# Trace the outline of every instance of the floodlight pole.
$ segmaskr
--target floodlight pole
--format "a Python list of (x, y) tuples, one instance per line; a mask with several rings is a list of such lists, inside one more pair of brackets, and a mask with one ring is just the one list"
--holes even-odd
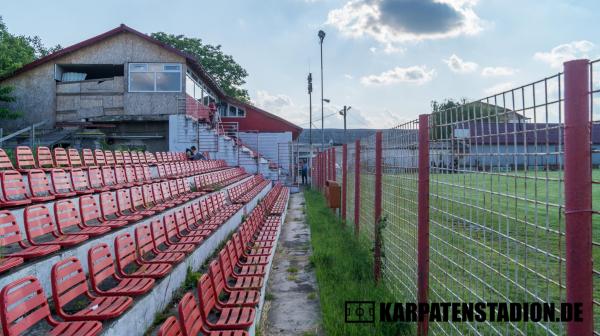
[(324, 150), (324, 111), (323, 90), (323, 41), (326, 35), (324, 31), (319, 29), (318, 36), (320, 40), (320, 55), (321, 77), (321, 116), (322, 140), (322, 144), (321, 146), (323, 152)]

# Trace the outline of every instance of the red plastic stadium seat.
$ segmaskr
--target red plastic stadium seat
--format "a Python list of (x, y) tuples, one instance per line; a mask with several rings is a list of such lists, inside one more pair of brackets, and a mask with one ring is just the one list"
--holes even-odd
[(141, 220), (145, 216), (141, 214), (135, 213), (132, 207), (131, 196), (131, 189), (121, 189), (116, 192), (117, 196), (118, 214), (122, 220), (134, 221)]
[(164, 211), (168, 207), (164, 204), (160, 204), (160, 202), (156, 201), (154, 197), (153, 186), (154, 185), (148, 184), (147, 184), (143, 186), (142, 185), (144, 203), (144, 207), (146, 210), (155, 211)]
[(90, 187), (96, 192), (101, 192), (110, 190), (111, 188), (104, 185), (104, 182), (100, 168), (96, 167), (88, 167), (88, 174)]
[(37, 169), (33, 169), (28, 171), (28, 181), (31, 194), (30, 198), (32, 202), (42, 202), (49, 201), (55, 199), (50, 183), (45, 172), (41, 170)]
[(126, 176), (126, 172), (124, 167), (119, 165), (115, 165), (114, 168), (115, 177), (116, 185), (120, 187), (121, 188), (125, 188), (133, 186), (133, 183), (128, 182), (128, 180)]
[(0, 170), (14, 170), (14, 167), (10, 159), (4, 150), (5, 149), (0, 148)]
[(72, 246), (80, 243), (88, 239), (88, 235), (64, 235), (57, 233), (56, 226), (46, 206), (44, 205), (33, 205), (25, 208), (24, 215), (25, 229), (28, 242), (32, 245), (37, 246), (51, 245)]
[(149, 210), (145, 210), (145, 204), (143, 194), (143, 187), (133, 187), (130, 189), (131, 197), (131, 211), (136, 214), (139, 214), (145, 217), (154, 215), (157, 211)]
[[(168, 243), (173, 244), (189, 244), (198, 245), (203, 242), (203, 236), (197, 236), (186, 234), (185, 227), (185, 220), (182, 208), (173, 213), (173, 212), (167, 214), (163, 217), (165, 233)], [(182, 222), (184, 229), (181, 231), (179, 230), (177, 221), (175, 216), (181, 216), (183, 223)]]
[(37, 167), (46, 171), (48, 171), (54, 168), (56, 168), (54, 162), (51, 151), (48, 147), (44, 147), (42, 146), (37, 148)]
[[(129, 232), (115, 237), (115, 243), (114, 243), (117, 262), (117, 269), (120, 275), (125, 278), (161, 278), (168, 274), (172, 269), (172, 265), (168, 263), (153, 263), (145, 262), (137, 256), (137, 248)], [(136, 270), (132, 271), (129, 270), (130, 266), (135, 266)]]
[(128, 224), (128, 221), (118, 220), (110, 220), (103, 217), (99, 207), (94, 197), (90, 195), (86, 195), (79, 198), (79, 207), (82, 220), (84, 225), (91, 226), (99, 225), (100, 226), (106, 226), (112, 228), (119, 228), (124, 226)]
[(200, 287), (213, 291), (216, 299), (215, 306), (219, 309), (226, 307), (254, 307), (259, 304), (260, 292), (256, 290), (231, 290), (227, 291), (225, 287), (225, 280), (222, 276), (215, 279), (209, 272), (209, 277), (202, 277), (199, 282), (199, 287)]
[(0, 319), (3, 336), (9, 336), (26, 335), (34, 332), (31, 328), (43, 320), (53, 328), (46, 334), (51, 336), (66, 335), (91, 336), (98, 335), (102, 329), (102, 324), (97, 321), (75, 322), (59, 322), (52, 318), (46, 296), (38, 280), (34, 276), (30, 276), (17, 280), (5, 286), (0, 293)]
[[(204, 274), (200, 279), (198, 283), (197, 292), (199, 300), (200, 312), (202, 319), (205, 323), (208, 329), (244, 329), (249, 327), (254, 322), (255, 312), (254, 308), (248, 307), (224, 307), (220, 309), (215, 306), (217, 299), (215, 291), (210, 288), (210, 279), (208, 274)], [(211, 321), (210, 316), (211, 313), (215, 313), (216, 317), (215, 321)]]
[(214, 329), (208, 330), (208, 327), (204, 319), (204, 310), (199, 307), (192, 293), (188, 292), (182, 298), (178, 306), (178, 313), (181, 319), (180, 324), (180, 328), (183, 332), (183, 336), (207, 335), (214, 336), (246, 336), (249, 334), (244, 330), (227, 330), (218, 330)]
[[(91, 293), (88, 287), (85, 273), (79, 260), (75, 256), (54, 264), (51, 272), (52, 294), (57, 313), (63, 320), (70, 321), (105, 320), (115, 318), (121, 315), (130, 307), (133, 302), (132, 298), (127, 296), (106, 296), (98, 297)], [(81, 296), (85, 296), (85, 303), (88, 303), (86, 307), (75, 312), (71, 313), (66, 313), (65, 308), (70, 302), (83, 301)], [(77, 306), (81, 306), (81, 302), (77, 302)]]
[(95, 150), (94, 151), (94, 157), (95, 165), (99, 166), (101, 167), (106, 165), (106, 161), (104, 151), (100, 150), (102, 149), (97, 149)]
[(115, 163), (115, 159), (113, 153), (109, 150), (105, 150), (104, 153), (105, 158), (107, 166), (108, 165), (113, 166), (117, 163)]
[(9, 210), (5, 210), (0, 212), (0, 250), (2, 256), (7, 257), (20, 257), (26, 259), (30, 259), (44, 256), (59, 250), (61, 245), (55, 245), (33, 246), (27, 244), (23, 241), (19, 226), (13, 214)]
[(82, 149), (83, 165), (86, 167), (93, 167), (97, 166), (97, 163), (96, 163), (94, 154), (91, 149)]
[(54, 159), (55, 163), (55, 167), (63, 169), (68, 170), (72, 167), (71, 166), (68, 155), (66, 149), (65, 149), (61, 147), (55, 147), (53, 151)]
[(115, 150), (114, 153), (114, 160), (116, 165), (123, 165), (124, 163), (123, 153), (121, 151)]
[(140, 161), (140, 157), (136, 151), (132, 151), (131, 153), (130, 151), (131, 160), (131, 164), (133, 165), (137, 165), (143, 163)]
[[(223, 249), (219, 252), (219, 256), (218, 260), (222, 270), (224, 278), (228, 281), (232, 280), (236, 283), (231, 288), (245, 289), (260, 289), (263, 284), (263, 279), (262, 275), (239, 275), (235, 273), (228, 254), (227, 249)], [(247, 270), (253, 270), (256, 272), (260, 271), (260, 268), (251, 268), (251, 266), (257, 266), (255, 265), (244, 265), (243, 267)], [(228, 243), (232, 241), (229, 239)]]
[(129, 186), (140, 186), (144, 184), (142, 180), (138, 179), (134, 166), (130, 165), (126, 165), (125, 167), (124, 165), (126, 182)]
[(68, 159), (71, 167), (74, 168), (85, 168), (85, 166), (82, 161), (81, 157), (77, 149), (73, 148), (69, 148), (67, 151)]
[(262, 264), (251, 264), (238, 266), (239, 259), (234, 251), (235, 247), (233, 247), (233, 239), (231, 239), (226, 243), (226, 247), (219, 252), (219, 261), (226, 273), (231, 272), (233, 277), (246, 276), (261, 276), (261, 277), (265, 275), (265, 269), (266, 265)]
[(145, 152), (146, 164), (155, 164), (157, 163), (157, 159), (155, 157), (151, 152)]
[(117, 183), (114, 168), (107, 165), (106, 165), (102, 167), (101, 166), (102, 177), (104, 184), (104, 186), (109, 188), (112, 190), (120, 189), (122, 186)]
[(123, 151), (123, 155), (124, 165), (131, 165), (132, 163), (132, 158), (129, 151)]
[(134, 222), (142, 218), (138, 215), (121, 215), (116, 201), (114, 192), (104, 192), (100, 194), (100, 206), (103, 218), (108, 221), (125, 221), (129, 223)]
[(71, 197), (76, 195), (77, 193), (74, 191), (71, 179), (68, 173), (61, 169), (52, 169), (51, 174), (51, 178), (54, 190), (53, 194), (57, 197)]
[[(191, 244), (177, 242), (173, 242), (168, 239), (163, 220), (159, 219), (156, 219), (151, 222), (150, 227), (151, 234), (155, 249), (156, 252), (161, 253), (180, 253), (187, 254), (192, 252), (195, 248), (195, 246)], [(172, 216), (171, 219), (175, 219)]]
[(70, 200), (60, 200), (54, 203), (54, 214), (57, 222), (58, 232), (63, 235), (85, 235), (94, 236), (101, 235), (110, 231), (110, 227), (106, 226), (92, 226), (83, 224), (80, 218), (79, 211), (75, 208), (75, 204)]
[(20, 257), (10, 257), (12, 256), (5, 257), (3, 256), (0, 260), (0, 273), (7, 271), (24, 263), (24, 259)]
[(165, 320), (161, 326), (158, 331), (157, 336), (184, 336), (184, 335), (180, 327), (180, 323), (175, 316), (171, 316)]
[(25, 205), (31, 203), (21, 173), (12, 169), (11, 171), (0, 171), (0, 181), (2, 193), (0, 196), (0, 207), (9, 207)]
[(33, 153), (29, 147), (25, 146), (18, 146), (16, 149), (16, 161), (18, 170), (24, 172), (29, 169), (33, 169), (37, 168), (37, 166), (34, 158)]
[[(123, 278), (116, 274), (114, 261), (112, 257), (111, 253), (107, 244), (99, 244), (88, 250), (88, 265), (92, 289), (100, 296), (123, 295), (134, 296), (141, 295), (151, 290), (155, 283), (155, 280), (151, 278)], [(112, 285), (109, 289), (104, 286), (109, 283)], [(102, 283), (109, 279), (104, 285)]]
[(181, 262), (185, 257), (185, 253), (175, 252), (162, 252), (156, 248), (152, 236), (151, 230), (149, 226), (144, 224), (142, 224), (135, 227), (135, 238), (138, 254), (141, 261), (147, 263), (164, 263), (175, 264)]
[(70, 172), (73, 189), (77, 194), (89, 194), (94, 192), (94, 189), (90, 186), (87, 172), (80, 168), (72, 168)]

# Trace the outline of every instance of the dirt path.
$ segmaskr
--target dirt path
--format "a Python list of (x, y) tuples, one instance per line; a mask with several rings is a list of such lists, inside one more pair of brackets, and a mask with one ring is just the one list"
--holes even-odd
[(323, 335), (321, 324), (321, 317), (318, 290), (314, 271), (309, 262), (309, 258), (312, 252), (310, 245), (310, 233), (303, 209), (305, 202), (302, 192), (291, 195), (287, 217), (281, 233), (276, 254), (270, 276), (269, 285), (266, 296), (265, 307), (266, 311), (261, 322), (260, 335), (300, 335), (304, 336), (315, 335)]

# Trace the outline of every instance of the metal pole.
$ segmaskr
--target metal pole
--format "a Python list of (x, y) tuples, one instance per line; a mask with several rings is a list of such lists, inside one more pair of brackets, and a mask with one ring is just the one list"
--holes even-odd
[[(324, 104), (323, 97), (324, 99), (323, 76), (323, 40), (325, 35), (326, 34), (322, 31), (319, 32), (320, 42), (320, 55), (321, 83), (321, 113), (322, 143), (321, 147), (324, 151)], [(321, 39), (321, 32), (323, 33)]]
[(347, 130), (346, 123), (347, 111), (347, 107), (348, 106), (344, 105), (344, 136), (344, 142), (347, 142)]
[[(428, 287), (429, 265), (429, 115), (424, 114), (419, 116), (418, 151), (418, 223), (417, 260), (418, 258), (417, 271), (417, 295), (419, 304), (428, 302)], [(428, 323), (426, 314), (425, 318), (419, 320), (417, 330), (419, 336), (424, 336), (428, 334)]]
[(354, 185), (354, 213), (355, 235), (358, 237), (360, 229), (359, 225), (360, 225), (359, 221), (360, 209), (360, 139), (355, 140), (355, 178)]
[(374, 227), (375, 238), (374, 255), (374, 278), (376, 283), (379, 283), (381, 276), (381, 238), (380, 226), (382, 210), (382, 170), (383, 166), (382, 153), (382, 131), (377, 131), (375, 135), (375, 186), (374, 209), (374, 220), (375, 218)]
[(592, 301), (593, 297), (592, 235), (592, 188), (590, 136), (589, 85), (589, 61), (585, 59), (564, 62), (565, 95), (564, 168), (565, 202), (566, 262), (566, 291), (568, 303), (582, 303), (582, 322), (572, 321), (567, 323), (567, 335), (592, 335), (594, 322)]
[(3, 143), (3, 141), (1, 140), (3, 137), (3, 128), (0, 128), (0, 148), (2, 147)]
[(332, 180), (336, 181), (335, 180), (337, 179), (336, 164), (336, 152), (335, 148), (332, 148)]
[(31, 126), (30, 141), (31, 142), (30, 146), (32, 150), (34, 149), (35, 145), (35, 124)]
[(342, 151), (342, 180), (341, 211), (341, 216), (345, 224), (346, 217), (347, 205), (346, 206), (347, 194), (347, 144), (343, 144)]
[[(312, 73), (309, 73), (308, 78), (308, 84), (309, 104), (309, 143), (312, 149)], [(312, 154), (312, 150), (311, 149), (311, 152)]]

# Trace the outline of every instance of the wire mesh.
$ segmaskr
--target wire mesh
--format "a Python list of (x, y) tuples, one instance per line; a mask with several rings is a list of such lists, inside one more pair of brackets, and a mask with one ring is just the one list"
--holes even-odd
[(600, 227), (600, 218), (599, 213), (600, 207), (598, 203), (593, 200), (600, 200), (600, 103), (600, 59), (594, 61), (590, 62), (590, 109), (591, 131), (592, 180), (592, 208), (594, 211), (592, 217), (592, 255), (594, 268), (593, 271), (593, 283), (594, 335), (600, 335), (600, 266)]
[(375, 135), (373, 135), (362, 139), (361, 138), (360, 147), (360, 201), (359, 219), (360, 225), (360, 233), (367, 238), (369, 242), (374, 242), (374, 224), (375, 182)]
[(354, 213), (355, 211), (355, 179), (356, 169), (355, 165), (356, 151), (356, 147), (354, 143), (352, 143), (347, 145), (347, 183), (346, 202), (347, 206), (346, 217), (346, 222), (353, 226), (355, 219)]
[[(430, 122), (430, 300), (434, 302), (452, 301), (475, 302), (565, 302), (565, 267), (563, 201), (563, 116), (562, 73), (549, 78), (471, 103), (458, 105), (432, 114)], [(465, 324), (433, 323), (430, 328), (432, 334), (476, 333), (487, 334), (558, 334), (564, 332), (564, 324), (515, 322), (501, 324), (487, 322)]]
[(382, 244), (383, 256), (382, 260), (384, 281), (398, 300), (409, 302), (417, 302), (417, 255), (418, 169), (418, 119), (398, 126), (393, 129), (384, 130), (382, 134), (383, 167), (382, 172), (382, 208), (385, 224), (382, 234)]

